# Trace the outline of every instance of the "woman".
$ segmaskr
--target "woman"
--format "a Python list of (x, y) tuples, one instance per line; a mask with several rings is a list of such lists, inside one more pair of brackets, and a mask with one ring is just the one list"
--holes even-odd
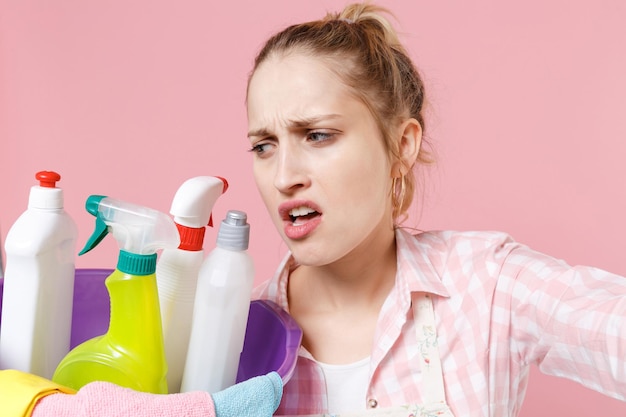
[[(531, 363), (538, 363), (544, 372), (564, 376), (611, 396), (626, 400), (626, 279), (596, 269), (570, 266), (513, 242), (507, 235), (496, 233), (428, 232), (414, 235), (399, 226), (416, 190), (414, 170), (430, 160), (423, 134), (424, 89), (420, 78), (381, 9), (358, 3), (319, 21), (292, 26), (272, 37), (258, 55), (248, 86), (249, 133), (256, 182), (269, 213), (291, 251), (273, 278), (258, 289), (255, 297), (273, 299), (289, 312), (304, 330), (302, 347), (294, 375), (285, 387), (277, 414), (316, 414), (412, 416), (515, 416), (519, 412)], [(263, 380), (233, 386), (228, 394), (189, 393), (164, 396), (137, 393), (104, 383), (89, 384), (76, 395), (48, 395), (39, 402), (32, 415), (123, 415), (210, 415), (216, 409), (218, 415), (271, 415), (282, 392), (272, 381)], [(266, 407), (250, 413), (250, 403)], [(246, 401), (249, 413), (236, 409)]]
[(543, 372), (564, 376), (617, 398), (626, 399), (626, 279), (592, 268), (574, 268), (513, 242), (507, 235), (496, 233), (422, 233), (414, 236), (398, 225), (414, 196), (414, 168), (430, 159), (424, 148), (422, 107), (425, 98), (422, 82), (381, 8), (358, 3), (320, 21), (291, 26), (270, 39), (258, 55), (248, 88), (248, 117), (256, 182), (269, 213), (291, 252), (273, 279), (257, 291), (257, 297), (275, 300), (303, 327), (303, 345), (294, 377), (285, 387), (278, 414), (322, 414), (356, 415), (368, 410), (370, 415), (516, 416), (523, 400), (530, 364), (539, 363)]

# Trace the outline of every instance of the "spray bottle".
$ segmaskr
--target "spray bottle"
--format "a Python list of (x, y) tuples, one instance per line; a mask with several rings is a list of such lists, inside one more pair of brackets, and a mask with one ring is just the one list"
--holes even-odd
[(49, 379), (62, 358), (69, 352), (74, 284), (77, 225), (64, 209), (63, 190), (55, 186), (61, 177), (57, 172), (41, 171), (34, 176), (41, 184), (30, 188), (28, 208), (10, 228), (5, 242), (6, 258), (2, 308), (2, 325), (0, 329), (0, 369), (14, 369), (38, 375)]
[(161, 254), (157, 263), (156, 276), (160, 305), (165, 351), (168, 368), (167, 380), (169, 393), (179, 392), (188, 348), (195, 295), (199, 270), (204, 258), (203, 244), (206, 226), (212, 226), (211, 212), (216, 200), (228, 189), (228, 182), (223, 178), (208, 176), (190, 178), (180, 186), (173, 199), (170, 212), (173, 216), (182, 241), (177, 249), (165, 249)]
[(188, 352), (182, 381), (181, 392), (200, 390), (212, 393), (217, 392), (235, 384), (239, 361), (243, 346), (250, 305), (250, 300), (254, 277), (254, 266), (252, 258), (247, 251), (248, 247), (250, 226), (247, 222), (247, 214), (241, 211), (230, 210), (221, 223), (215, 247), (203, 262), (199, 273)]
[(91, 381), (107, 381), (139, 391), (155, 393), (167, 393), (166, 373), (167, 367), (164, 351), (162, 329), (155, 273), (158, 249), (177, 247), (180, 243), (179, 234), (172, 220), (168, 215), (155, 210), (104, 196), (91, 195), (86, 201), (86, 210), (96, 217), (95, 230), (80, 255), (92, 250), (110, 231), (118, 243), (120, 250), (116, 269), (104, 280), (110, 297), (110, 321), (107, 333), (84, 342), (76, 347), (65, 356), (54, 373), (53, 381), (77, 390)]

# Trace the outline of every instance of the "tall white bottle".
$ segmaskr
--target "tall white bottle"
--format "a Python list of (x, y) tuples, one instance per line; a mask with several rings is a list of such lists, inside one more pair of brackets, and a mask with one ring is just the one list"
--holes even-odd
[(228, 188), (228, 183), (224, 178), (209, 176), (201, 176), (188, 179), (178, 189), (172, 201), (170, 212), (173, 216), (180, 235), (181, 245), (176, 249), (164, 249), (157, 263), (156, 276), (162, 322), (165, 353), (168, 367), (167, 380), (169, 393), (179, 393), (188, 348), (196, 289), (199, 271), (205, 256), (203, 244), (206, 226), (211, 225), (211, 212), (216, 201)]
[(254, 266), (252, 258), (247, 251), (249, 239), (249, 226), (246, 213), (230, 209), (221, 223), (215, 247), (204, 261), (200, 270), (194, 306), (192, 328), (182, 383), (181, 392), (200, 390), (215, 393), (235, 384), (240, 356), (242, 351), (248, 317), (254, 277)]
[(29, 195), (28, 208), (9, 229), (5, 244), (6, 260), (0, 333), (0, 369), (16, 369), (51, 379), (58, 364), (69, 351), (73, 300), (77, 230), (76, 224), (64, 209), (63, 190), (54, 184), (62, 178), (58, 173), (43, 170), (35, 175), (40, 184), (32, 187)]

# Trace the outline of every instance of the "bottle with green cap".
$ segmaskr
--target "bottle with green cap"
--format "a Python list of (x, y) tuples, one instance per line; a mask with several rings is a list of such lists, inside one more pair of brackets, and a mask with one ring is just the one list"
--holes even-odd
[(107, 333), (84, 342), (76, 347), (65, 356), (53, 374), (53, 381), (77, 390), (88, 383), (95, 381), (107, 381), (139, 391), (161, 394), (167, 393), (166, 373), (167, 367), (165, 356), (158, 294), (155, 275), (157, 255), (156, 250), (179, 247), (180, 239), (178, 231), (173, 221), (168, 215), (152, 209), (104, 196), (92, 195), (87, 199), (86, 210), (96, 217), (95, 230), (80, 255), (84, 254), (98, 245), (107, 234), (111, 233), (118, 243), (120, 250), (116, 270), (104, 281), (110, 296), (110, 321)]

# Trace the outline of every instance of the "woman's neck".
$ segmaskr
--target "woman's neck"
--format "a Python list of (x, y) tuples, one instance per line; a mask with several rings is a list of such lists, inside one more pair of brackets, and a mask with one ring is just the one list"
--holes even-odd
[(290, 281), (295, 286), (306, 290), (306, 294), (315, 294), (322, 298), (317, 301), (326, 301), (329, 307), (339, 308), (357, 302), (372, 302), (379, 298), (382, 291), (385, 298), (395, 281), (396, 265), (396, 254), (395, 235), (393, 229), (385, 236), (379, 236), (375, 239), (370, 239), (342, 258), (328, 265), (316, 266), (300, 266), (292, 274)]
[(384, 239), (380, 236), (338, 261), (324, 266), (313, 266), (301, 265), (291, 273), (288, 286), (289, 311), (303, 329), (303, 344), (317, 360), (331, 364), (350, 363), (370, 355), (379, 312), (395, 282), (396, 268), (396, 252), (395, 237), (393, 230)]

